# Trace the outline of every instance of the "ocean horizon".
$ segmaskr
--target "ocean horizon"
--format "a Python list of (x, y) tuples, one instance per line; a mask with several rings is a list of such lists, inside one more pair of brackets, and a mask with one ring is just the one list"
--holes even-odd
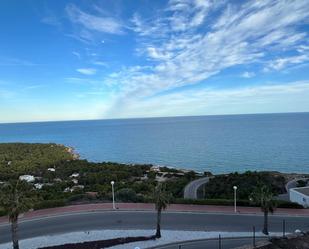
[(237, 171), (242, 172), (249, 170), (290, 172), (301, 173), (309, 173), (309, 113), (276, 113), (272, 114), (258, 114), (190, 116), (118, 119), (66, 121), (52, 121), (25, 123), (0, 123), (0, 142), (57, 143), (72, 147), (84, 159), (95, 162), (110, 161), (122, 163), (162, 165), (172, 167), (190, 169), (200, 172), (207, 171), (217, 174)]

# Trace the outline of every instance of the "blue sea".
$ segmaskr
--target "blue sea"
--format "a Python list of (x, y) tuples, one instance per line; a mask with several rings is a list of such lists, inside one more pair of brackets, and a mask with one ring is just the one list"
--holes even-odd
[(242, 172), (248, 170), (265, 170), (287, 172), (309, 173), (309, 113), (291, 113), (287, 114), (265, 114), (180, 117), (109, 120), (83, 121), (49, 122), (5, 124), (0, 124), (0, 142), (52, 142), (74, 147), (81, 157), (91, 161), (110, 161), (128, 163), (148, 163), (196, 170), (200, 172), (209, 171), (216, 173), (221, 173), (237, 171)]

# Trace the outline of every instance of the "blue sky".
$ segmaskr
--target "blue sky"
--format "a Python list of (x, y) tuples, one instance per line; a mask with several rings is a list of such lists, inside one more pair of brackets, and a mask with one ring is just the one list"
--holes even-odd
[(292, 112), (309, 112), (309, 5), (307, 0), (279, 1), (272, 0), (258, 1), (236, 1), (216, 0), (124, 1), (114, 0), (106, 1), (1, 0), (0, 5), (0, 122), (11, 122), (143, 117), (255, 113)]

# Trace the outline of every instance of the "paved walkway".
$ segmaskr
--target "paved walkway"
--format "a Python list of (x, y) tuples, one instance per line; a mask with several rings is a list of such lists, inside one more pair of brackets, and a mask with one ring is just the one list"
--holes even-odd
[(205, 177), (193, 181), (186, 185), (184, 191), (184, 198), (187, 199), (197, 199), (197, 192), (198, 188), (209, 181), (209, 177)]
[[(112, 210), (112, 203), (99, 203), (97, 204), (92, 204), (76, 205), (54, 208), (31, 211), (26, 213), (20, 217), (22, 220), (26, 220), (45, 217), (53, 216), (57, 216), (62, 214), (87, 212), (104, 211)], [(174, 212), (200, 212), (211, 213), (234, 214), (234, 206), (225, 206), (203, 205), (172, 204), (167, 208), (167, 211)], [(154, 204), (148, 203), (117, 203), (116, 206), (118, 210), (125, 211), (154, 211)], [(279, 208), (275, 211), (274, 215), (280, 215), (303, 216), (309, 216), (309, 209), (285, 209)], [(238, 214), (255, 214), (262, 215), (260, 208), (252, 207), (237, 207)], [(0, 223), (5, 223), (8, 221), (6, 217), (0, 217)]]

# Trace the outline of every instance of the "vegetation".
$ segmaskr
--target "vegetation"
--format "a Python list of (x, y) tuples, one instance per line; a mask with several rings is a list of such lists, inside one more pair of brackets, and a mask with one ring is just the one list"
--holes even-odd
[(73, 160), (74, 156), (70, 151), (70, 149), (62, 145), (50, 144), (34, 144), (12, 143), (0, 143), (0, 180), (8, 180), (12, 178), (17, 178), (19, 175), (27, 173), (35, 173), (52, 166), (57, 164), (59, 161)]
[[(203, 188), (199, 190), (199, 196), (208, 198), (204, 200), (183, 200), (183, 189), (190, 182), (199, 176), (193, 171), (184, 171), (166, 167), (153, 167), (153, 165), (129, 165), (109, 162), (95, 163), (79, 159), (73, 154), (71, 149), (61, 145), (51, 144), (33, 144), (9, 143), (0, 145), (0, 186), (12, 179), (17, 180), (20, 175), (31, 175), (36, 178), (31, 184), (35, 190), (37, 198), (33, 205), (34, 209), (47, 208), (91, 202), (111, 202), (111, 180), (115, 181), (116, 202), (153, 202), (153, 190), (159, 181), (163, 181), (166, 191), (172, 194), (174, 203), (202, 204), (213, 205), (233, 205), (233, 186), (237, 185), (238, 205), (255, 205), (249, 201), (250, 194), (254, 191), (254, 187), (261, 183), (269, 187), (274, 194), (284, 193), (285, 178), (281, 175), (269, 172), (248, 172), (241, 174), (235, 173), (216, 176)], [(298, 204), (280, 201), (276, 201), (277, 207), (287, 207), (302, 208)], [(0, 206), (0, 216), (7, 214), (7, 210)], [(210, 172), (205, 172), (206, 176), (211, 176)]]
[[(234, 204), (234, 200), (232, 199), (186, 199), (178, 198), (173, 200), (173, 203), (180, 204), (185, 204), (206, 205), (216, 205), (229, 206), (233, 206)], [(287, 201), (279, 200), (273, 200), (277, 208), (287, 208), (302, 209), (305, 208), (301, 205), (297, 203)], [(237, 202), (237, 206), (246, 206), (259, 207), (259, 204), (253, 202), (248, 199), (249, 200), (239, 200), (238, 198)]]
[[(34, 204), (34, 209), (63, 206), (72, 203), (82, 203), (96, 201), (111, 201), (111, 187), (110, 182), (115, 180), (115, 186), (116, 200), (126, 202), (151, 202), (153, 191), (157, 183), (158, 178), (165, 180), (166, 189), (176, 198), (181, 198), (183, 195), (183, 189), (187, 183), (196, 177), (195, 171), (185, 173), (176, 169), (171, 169), (164, 167), (161, 169), (155, 168), (151, 165), (130, 165), (107, 162), (101, 163), (95, 163), (84, 160), (77, 159), (68, 148), (61, 145), (51, 144), (27, 144), (16, 143), (12, 144), (0, 144), (0, 182), (6, 182), (10, 179), (18, 179), (20, 175), (32, 175), (36, 178), (32, 185), (36, 186), (37, 200)], [(0, 205), (0, 216), (6, 213)]]
[(0, 190), (0, 204), (6, 213), (8, 214), (9, 220), (11, 223), (12, 240), (14, 249), (19, 249), (18, 232), (18, 220), (19, 214), (28, 211), (32, 207), (33, 201), (33, 191), (30, 185), (23, 181), (10, 181), (3, 185)]
[(260, 185), (264, 185), (268, 187), (275, 195), (281, 194), (285, 192), (285, 179), (282, 175), (271, 172), (254, 172), (248, 171), (241, 174), (236, 172), (234, 173), (223, 175), (219, 175), (213, 178), (199, 190), (199, 197), (210, 199), (233, 199), (233, 186), (238, 186), (237, 195), (239, 199), (245, 200), (249, 200), (250, 194), (254, 191), (256, 186)]
[(161, 238), (161, 216), (162, 210), (165, 210), (170, 202), (172, 197), (170, 193), (166, 191), (165, 186), (159, 183), (155, 188), (153, 196), (153, 200), (155, 204), (155, 208), (157, 211), (157, 219), (156, 234), (156, 238)]
[(269, 234), (268, 231), (268, 215), (269, 213), (273, 213), (276, 207), (276, 204), (273, 199), (274, 199), (273, 193), (272, 193), (270, 188), (268, 186), (264, 185), (257, 187), (253, 192), (250, 197), (252, 201), (260, 206), (262, 211), (264, 214), (264, 223), (263, 230), (262, 232), (267, 235)]
[(297, 186), (295, 187), (306, 187), (308, 184), (308, 180), (306, 179), (302, 180), (298, 180), (297, 182)]

